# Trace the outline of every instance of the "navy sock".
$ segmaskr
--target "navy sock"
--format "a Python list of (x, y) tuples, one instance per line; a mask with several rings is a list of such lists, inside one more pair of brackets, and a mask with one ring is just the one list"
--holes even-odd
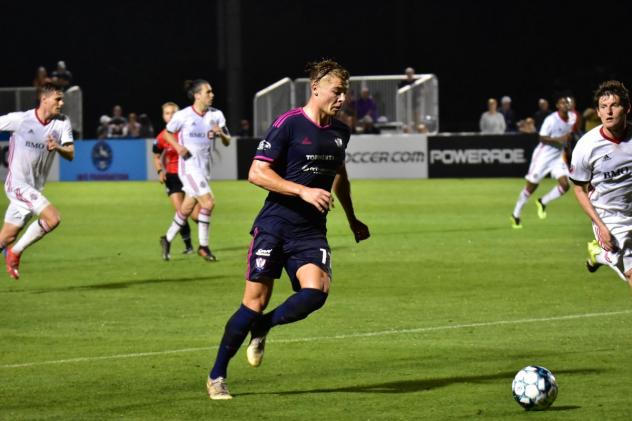
[(255, 321), (260, 317), (260, 313), (252, 310), (242, 304), (238, 310), (231, 317), (226, 324), (224, 334), (222, 338), (214, 365), (209, 375), (213, 379), (220, 377), (227, 378), (227, 368), (230, 360), (236, 353), (246, 337)]
[(277, 325), (292, 323), (304, 319), (310, 314), (323, 306), (327, 298), (328, 294), (317, 289), (308, 288), (304, 288), (291, 296), (284, 302), (276, 308), (262, 317), (257, 323), (254, 332), (254, 336), (266, 334), (268, 330)]
[(184, 225), (181, 227), (180, 232), (182, 238), (185, 244), (185, 247), (190, 248), (192, 248), (191, 235), (191, 231), (190, 226), (188, 222), (188, 220), (186, 220)]

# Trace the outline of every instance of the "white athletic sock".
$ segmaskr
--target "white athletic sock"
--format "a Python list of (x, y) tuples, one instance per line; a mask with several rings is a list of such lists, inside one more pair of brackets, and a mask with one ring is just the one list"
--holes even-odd
[(26, 248), (39, 240), (51, 230), (46, 224), (46, 223), (40, 220), (38, 220), (31, 223), (20, 239), (16, 243), (12, 248), (13, 252), (18, 255), (22, 253)]
[(198, 235), (199, 245), (202, 247), (209, 246), (210, 221), (210, 214), (209, 210), (205, 209), (200, 209), (198, 216)]
[(517, 201), (513, 212), (513, 216), (519, 218), (521, 214), (522, 209), (530, 197), (532, 195), (525, 189), (523, 189), (520, 194)]
[(175, 237), (178, 233), (184, 224), (187, 218), (178, 212), (176, 212), (173, 219), (171, 224), (167, 231), (166, 236), (167, 241), (171, 242)]
[(544, 196), (541, 199), (542, 204), (546, 205), (552, 201), (562, 196), (565, 192), (559, 184), (553, 188)]

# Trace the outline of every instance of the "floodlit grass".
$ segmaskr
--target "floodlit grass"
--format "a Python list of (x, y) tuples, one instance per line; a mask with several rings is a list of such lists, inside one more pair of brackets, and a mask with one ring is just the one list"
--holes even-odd
[[(333, 251), (334, 283), (326, 306), (302, 322), (273, 329), (261, 368), (249, 368), (242, 348), (231, 364), (228, 379), (233, 401), (214, 402), (207, 399), (204, 384), (226, 321), (240, 303), (250, 224), (262, 204), (264, 192), (244, 182), (214, 182), (217, 207), (212, 219), (211, 244), (220, 261), (209, 264), (198, 257), (181, 255), (182, 243), (175, 239), (171, 262), (162, 262), (158, 241), (173, 213), (158, 183), (50, 183), (45, 193), (62, 212), (63, 221), (57, 231), (24, 252), (20, 282), (5, 278), (0, 285), (0, 419), (134, 419), (379, 420), (448, 419), (631, 420), (630, 391), (632, 387), (632, 297), (627, 286), (606, 267), (591, 275), (584, 270), (585, 243), (592, 238), (590, 226), (571, 194), (549, 205), (549, 219), (538, 221), (534, 202), (527, 203), (523, 216), (524, 230), (511, 230), (508, 217), (524, 181), (518, 179), (491, 180), (355, 181), (353, 185), (357, 214), (372, 230), (372, 239), (356, 245), (339, 206), (329, 216), (329, 240)], [(558, 377), (559, 397), (551, 409), (537, 414), (524, 412), (511, 398), (511, 381), (516, 371), (529, 364), (545, 365)], [(277, 305), (291, 293), (286, 277), (279, 281), (270, 306)], [(554, 185), (548, 180), (541, 188), (541, 195)]]

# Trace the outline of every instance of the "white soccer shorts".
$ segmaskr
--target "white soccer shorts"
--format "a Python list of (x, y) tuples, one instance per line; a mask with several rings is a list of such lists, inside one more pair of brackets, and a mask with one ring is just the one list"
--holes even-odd
[(29, 185), (21, 183), (12, 183), (11, 190), (4, 189), (10, 203), (5, 214), (5, 221), (13, 225), (21, 227), (27, 223), (33, 214), (38, 215), (51, 203), (48, 200), (40, 191)]
[(539, 184), (550, 172), (551, 178), (558, 179), (563, 176), (568, 177), (569, 173), (568, 167), (563, 158), (563, 153), (558, 149), (547, 147), (543, 144), (539, 144), (534, 151), (532, 157), (528, 173), (525, 177), (526, 180), (533, 184)]
[(208, 179), (204, 176), (201, 172), (193, 170), (187, 170), (180, 173), (179, 172), (179, 176), (183, 186), (183, 190), (187, 196), (197, 197), (206, 195), (207, 194), (212, 194)]
[[(605, 258), (611, 262), (610, 265), (619, 269), (623, 274), (632, 269), (632, 217), (624, 217), (619, 214), (611, 213), (600, 210), (600, 217), (616, 240), (616, 243), (619, 248), (619, 252), (607, 252)], [(593, 230), (598, 243), (599, 241), (599, 230), (593, 223)]]

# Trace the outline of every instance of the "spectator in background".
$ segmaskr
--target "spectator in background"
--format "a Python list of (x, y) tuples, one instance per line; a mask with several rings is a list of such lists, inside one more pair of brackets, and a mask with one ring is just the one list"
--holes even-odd
[(538, 110), (534, 114), (534, 118), (536, 130), (539, 131), (545, 118), (551, 113), (549, 106), (549, 102), (543, 98), (538, 99)]
[(584, 110), (582, 115), (584, 124), (583, 131), (586, 133), (593, 129), (601, 124), (601, 121), (595, 109), (593, 108), (588, 108)]
[(139, 138), (140, 136), (141, 126), (138, 120), (136, 113), (129, 113), (128, 115), (127, 128), (127, 137), (132, 138)]
[[(36, 71), (36, 73), (35, 77), (33, 81), (33, 85), (38, 91), (39, 93), (39, 89), (45, 84), (51, 82), (51, 80), (48, 76), (47, 69), (43, 66), (39, 66)], [(39, 99), (39, 94), (38, 97)]]
[(359, 121), (367, 115), (369, 115), (374, 122), (378, 117), (377, 110), (377, 106), (374, 100), (370, 95), (368, 87), (364, 86), (361, 90), (361, 96), (356, 100), (355, 105), (355, 113), (356, 121)]
[(252, 137), (252, 132), (250, 123), (248, 119), (241, 119), (240, 122), (240, 127), (236, 134), (236, 136), (243, 137)]
[(506, 125), (504, 116), (497, 111), (497, 102), (493, 97), (487, 100), (488, 110), (481, 115), (479, 123), (480, 132), (484, 134), (500, 134), (504, 133), (506, 129)]
[(511, 98), (508, 96), (503, 96), (501, 100), (501, 105), (500, 112), (503, 116), (505, 120), (506, 132), (517, 132), (517, 122), (515, 114), (511, 106), (512, 102)]
[(62, 87), (64, 91), (68, 89), (71, 85), (72, 81), (72, 75), (70, 71), (66, 67), (65, 61), (58, 61), (56, 70), (52, 72), (52, 81)]
[(398, 88), (400, 89), (404, 87), (412, 84), (416, 81), (414, 68), (408, 66), (405, 70), (405, 76), (406, 78), (398, 83)]
[(381, 133), (380, 129), (375, 126), (373, 118), (369, 115), (367, 113), (360, 121), (362, 125), (361, 128), (361, 133), (366, 134), (379, 134)]
[(97, 138), (100, 139), (104, 139), (108, 137), (109, 128), (109, 124), (112, 118), (106, 115), (102, 115), (99, 120), (99, 125), (97, 129)]
[(530, 117), (525, 118), (527, 119), (521, 120), (517, 123), (517, 124), (519, 132), (524, 133), (535, 133), (537, 132), (534, 118)]
[(121, 105), (115, 105), (113, 108), (112, 117), (108, 125), (108, 138), (122, 138), (127, 136), (127, 120), (123, 116), (123, 111)]
[(576, 99), (572, 96), (567, 96), (567, 100), (569, 104), (569, 113), (575, 114), (576, 120), (575, 124), (573, 127), (573, 132), (576, 136), (576, 141), (583, 135), (582, 130), (583, 124), (582, 117), (576, 109)]
[(150, 138), (154, 137), (154, 128), (152, 123), (149, 117), (146, 113), (139, 114), (138, 120), (140, 124), (140, 132), (139, 136), (142, 138)]

